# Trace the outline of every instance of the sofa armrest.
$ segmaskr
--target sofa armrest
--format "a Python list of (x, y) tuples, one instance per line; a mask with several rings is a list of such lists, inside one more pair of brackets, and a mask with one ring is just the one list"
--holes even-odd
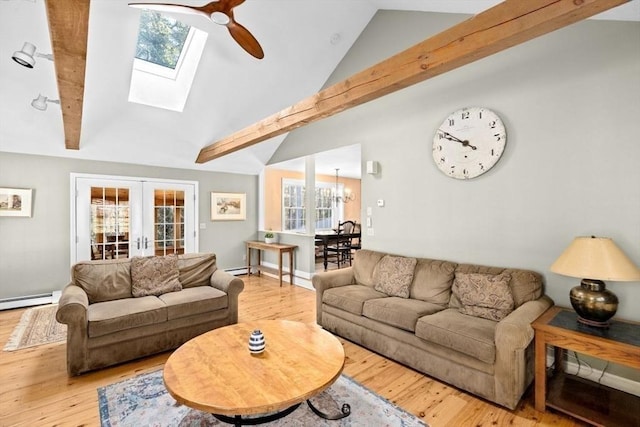
[(215, 270), (210, 279), (210, 284), (211, 286), (237, 298), (238, 295), (243, 291), (244, 287), (244, 283), (242, 279), (238, 278), (223, 270), (219, 269)]
[(516, 349), (526, 348), (534, 337), (534, 331), (530, 324), (550, 307), (553, 305), (553, 301), (547, 296), (543, 296), (536, 300), (527, 302), (523, 304), (499, 322), (496, 328), (495, 338), (496, 346), (507, 348)]
[(217, 269), (212, 275), (210, 279), (210, 285), (215, 288), (220, 290), (226, 293), (228, 300), (229, 318), (231, 323), (234, 324), (238, 322), (239, 304), (239, 294), (244, 290), (244, 283), (242, 279), (238, 278), (223, 270)]
[(80, 287), (70, 283), (64, 288), (58, 303), (58, 308), (56, 314), (56, 318), (58, 322), (69, 325), (76, 323), (81, 323), (86, 324), (87, 320), (87, 310), (89, 305), (87, 293)]
[(548, 296), (543, 295), (540, 299), (524, 303), (497, 324), (495, 335), (496, 353), (495, 375), (496, 381), (496, 399), (506, 406), (512, 409), (516, 406), (526, 388), (533, 378), (533, 366), (531, 362), (532, 358), (526, 354), (528, 349), (532, 349), (532, 344), (534, 333), (531, 323), (555, 303)]
[(355, 277), (353, 267), (348, 267), (346, 268), (318, 273), (312, 276), (312, 284), (316, 291), (316, 313), (317, 323), (321, 326), (322, 306), (323, 291), (331, 288), (355, 284)]
[(63, 289), (56, 314), (57, 321), (67, 325), (67, 370), (69, 375), (77, 375), (86, 370), (87, 366), (88, 342), (88, 316), (87, 312), (89, 307), (88, 297), (84, 290), (80, 287), (70, 283)]

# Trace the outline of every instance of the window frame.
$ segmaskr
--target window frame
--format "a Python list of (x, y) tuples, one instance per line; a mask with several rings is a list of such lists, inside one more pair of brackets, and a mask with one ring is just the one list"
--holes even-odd
[[(315, 217), (314, 226), (315, 230), (324, 231), (334, 229), (338, 219), (343, 215), (343, 206), (335, 201), (335, 184), (322, 181), (315, 181), (314, 199), (316, 203), (314, 207)], [(283, 232), (306, 232), (306, 208), (304, 205), (305, 197), (301, 197), (302, 206), (285, 206), (285, 188), (289, 186), (301, 187), (303, 194), (306, 194), (304, 180), (288, 178), (283, 178), (281, 185), (281, 228)], [(302, 211), (302, 226), (297, 228), (287, 229), (288, 218), (286, 214), (288, 209), (297, 209)], [(318, 207), (317, 198), (317, 193), (318, 189), (330, 189), (332, 199), (330, 208), (324, 207)], [(330, 209), (331, 215), (329, 222), (329, 226), (325, 227), (316, 227), (319, 222), (319, 211)], [(341, 183), (338, 184), (338, 194), (342, 194), (344, 185)]]

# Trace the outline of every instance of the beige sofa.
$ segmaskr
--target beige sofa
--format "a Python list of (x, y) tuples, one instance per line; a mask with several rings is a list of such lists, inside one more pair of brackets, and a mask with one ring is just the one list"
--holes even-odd
[(63, 290), (56, 316), (58, 321), (67, 325), (67, 369), (70, 376), (156, 353), (176, 348), (193, 337), (215, 328), (236, 323), (238, 318), (238, 296), (245, 286), (242, 280), (216, 268), (216, 258), (214, 254), (188, 254), (186, 255), (78, 262), (71, 269), (71, 281)]
[(350, 268), (316, 274), (312, 279), (317, 295), (317, 322), (327, 330), (426, 374), (511, 409), (515, 408), (524, 392), (533, 379), (534, 332), (530, 324), (553, 304), (552, 300), (543, 294), (542, 276), (532, 271), (453, 263), (448, 261), (400, 257), (369, 250), (359, 250)]

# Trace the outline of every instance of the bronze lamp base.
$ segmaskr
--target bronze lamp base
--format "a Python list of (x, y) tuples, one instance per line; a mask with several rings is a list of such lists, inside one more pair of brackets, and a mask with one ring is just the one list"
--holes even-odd
[(572, 306), (579, 316), (577, 321), (590, 326), (605, 328), (610, 325), (609, 319), (616, 313), (618, 305), (618, 298), (614, 293), (606, 289), (605, 283), (601, 280), (587, 279), (582, 279), (580, 286), (572, 288), (570, 292), (570, 300)]

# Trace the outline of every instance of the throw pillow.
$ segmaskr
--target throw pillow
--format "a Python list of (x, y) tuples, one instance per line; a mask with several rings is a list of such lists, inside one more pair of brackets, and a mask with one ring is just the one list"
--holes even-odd
[(139, 297), (153, 295), (157, 296), (169, 292), (180, 291), (182, 287), (179, 281), (178, 259), (176, 254), (175, 255), (143, 257), (132, 257), (131, 262), (132, 296)]
[(504, 273), (496, 275), (477, 273), (457, 273), (455, 277), (452, 289), (453, 293), (458, 297), (462, 306), (458, 309), (461, 313), (477, 317), (485, 318), (491, 320), (500, 321), (514, 310), (514, 300), (509, 285), (511, 278), (510, 274)]
[(410, 292), (410, 286), (413, 280), (414, 271), (417, 262), (416, 258), (411, 258), (398, 256), (386, 255), (376, 265), (373, 278), (374, 284), (374, 289), (387, 295), (405, 298), (409, 298)]

